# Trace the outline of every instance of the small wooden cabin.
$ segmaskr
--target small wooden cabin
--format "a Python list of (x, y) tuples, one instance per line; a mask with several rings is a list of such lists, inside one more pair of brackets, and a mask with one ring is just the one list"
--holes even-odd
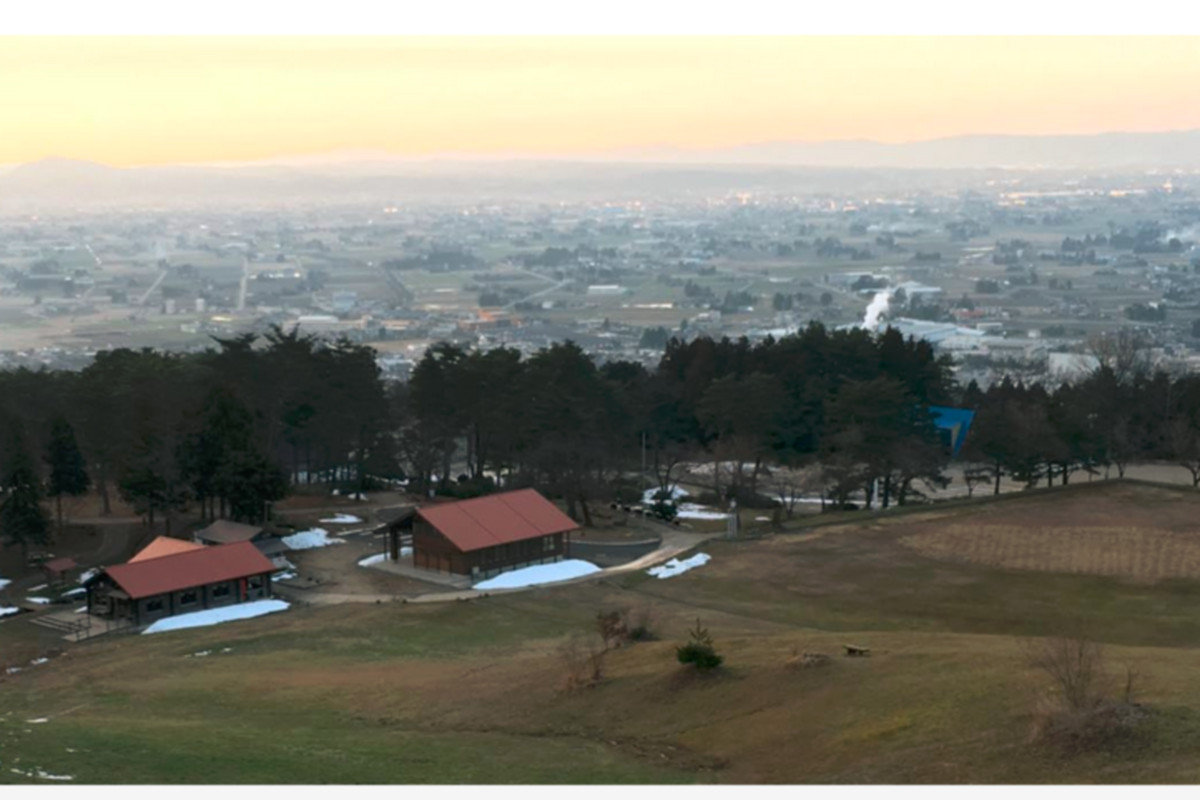
[(455, 502), (419, 507), (413, 522), (413, 562), (416, 567), (470, 576), (479, 580), (513, 569), (558, 561), (564, 557), (570, 532), (577, 530), (579, 525), (534, 489), (523, 489)]
[(85, 582), (88, 613), (139, 626), (170, 616), (222, 606), (263, 599), (271, 596), (270, 576), (275, 567), (250, 541), (179, 551), (105, 568)]

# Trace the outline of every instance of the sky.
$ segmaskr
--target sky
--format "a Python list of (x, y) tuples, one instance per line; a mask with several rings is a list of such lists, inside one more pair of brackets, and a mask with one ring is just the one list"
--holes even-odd
[(113, 165), (248, 161), (344, 151), (382, 151), (412, 158), (461, 154), (558, 156), (663, 147), (696, 150), (764, 142), (863, 139), (897, 143), (965, 134), (1059, 134), (1200, 129), (1200, 103), (1193, 101), (1200, 82), (1200, 37), (369, 37), (89, 37), (0, 37), (0, 165), (53, 157), (85, 159)]

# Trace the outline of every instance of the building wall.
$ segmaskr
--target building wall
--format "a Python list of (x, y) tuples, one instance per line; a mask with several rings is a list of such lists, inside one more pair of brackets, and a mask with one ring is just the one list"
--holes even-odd
[(491, 577), (501, 572), (536, 564), (551, 563), (562, 559), (565, 553), (565, 533), (544, 537), (540, 536), (500, 546), (464, 553), (423, 519), (418, 518), (413, 525), (413, 551), (414, 567), (471, 576), (476, 569), (478, 577)]
[[(143, 625), (165, 617), (267, 598), (271, 596), (270, 574), (266, 573), (245, 578), (188, 588), (172, 592), (137, 599), (129, 602), (129, 609), (133, 618)], [(89, 604), (95, 612), (110, 616), (121, 616), (119, 608), (114, 605), (108, 613), (103, 612), (103, 595), (113, 585), (102, 578), (89, 588)]]

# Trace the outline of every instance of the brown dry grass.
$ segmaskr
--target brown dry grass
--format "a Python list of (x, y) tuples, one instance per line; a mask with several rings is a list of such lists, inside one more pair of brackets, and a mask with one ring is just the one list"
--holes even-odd
[(1136, 527), (1027, 527), (996, 525), (978, 526), (953, 525), (905, 537), (900, 541), (926, 556), (1016, 569), (1123, 577), (1143, 581), (1200, 577), (1200, 536)]

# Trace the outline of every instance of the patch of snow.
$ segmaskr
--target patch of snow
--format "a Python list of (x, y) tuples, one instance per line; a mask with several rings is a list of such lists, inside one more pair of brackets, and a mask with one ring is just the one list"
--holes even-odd
[(221, 649), (221, 653), (227, 653), (232, 652), (233, 648), (229, 647), (228, 647)]
[(42, 584), (31, 588), (29, 591), (39, 591), (48, 588), (48, 584)]
[(35, 718), (37, 719), (26, 720), (26, 724), (41, 724), (46, 723), (50, 720), (47, 718)]
[(647, 569), (647, 573), (659, 579), (665, 579), (677, 576), (697, 567), (702, 566), (710, 561), (710, 556), (705, 553), (700, 553), (682, 561), (674, 558), (662, 565)]
[(365, 501), (368, 499), (366, 495), (361, 493), (355, 493), (347, 496), (352, 500)]
[(2, 589), (11, 583), (11, 580), (0, 577), (0, 589)]
[[(656, 502), (655, 495), (662, 490), (658, 487), (653, 487), (644, 491), (642, 497), (643, 504), (650, 505)], [(671, 500), (677, 500), (690, 494), (676, 485), (670, 486), (670, 493)]]
[(281, 600), (272, 599), (257, 601), (174, 616), (159, 620), (146, 629), (142, 634), (148, 634), (181, 629), (207, 626), (231, 621), (251, 618), (285, 610), (290, 607), (289, 603)]
[(327, 530), (320, 528), (314, 528), (281, 538), (285, 545), (291, 550), (303, 550), (323, 547), (333, 544), (340, 544), (345, 543), (344, 539), (330, 537)]
[(31, 665), (40, 665), (45, 664), (49, 662), (49, 658), (44, 657), (40, 657), (35, 659), (30, 662)]
[(764, 516), (756, 516), (754, 521), (761, 522), (770, 522), (772, 518)]
[(600, 571), (600, 567), (589, 562), (577, 559), (570, 559), (549, 564), (537, 565), (506, 572), (476, 584), (472, 588), (479, 590), (519, 588), (573, 579)]
[(37, 777), (44, 780), (61, 781), (70, 781), (74, 780), (73, 776), (65, 775), (56, 775), (50, 774), (38, 769), (37, 772)]
[(205, 650), (207, 651), (202, 651), (191, 654), (194, 657), (205, 657), (211, 654), (211, 650)]
[(357, 562), (360, 567), (368, 567), (386, 561), (388, 557), (388, 553), (383, 553), (370, 556), (360, 560)]
[(684, 503), (678, 505), (677, 512), (677, 517), (683, 519), (714, 520), (719, 520), (728, 518), (728, 514), (723, 512), (713, 511), (703, 506), (690, 503)]
[(290, 570), (276, 575), (272, 575), (271, 580), (276, 581), (292, 580), (297, 577), (296, 572)]
[(86, 605), (84, 606), (79, 608), (74, 611), (74, 613), (78, 614), (87, 612), (88, 607)]
[(363, 522), (362, 518), (352, 515), (340, 513), (331, 518), (318, 520), (322, 523), (327, 524), (354, 524)]
[(22, 667), (8, 667), (6, 670), (6, 674), (13, 674), (18, 673), (22, 671)]
[(62, 593), (62, 597), (73, 597), (81, 594), (85, 594), (87, 590), (82, 587), (69, 590)]
[(0, 606), (0, 617), (2, 617), (13, 614), (19, 613), (20, 608), (14, 607), (6, 607)]
[(50, 604), (50, 598), (39, 597), (26, 597), (26, 601), (37, 604)]
[(77, 582), (81, 584), (85, 583), (100, 572), (99, 568), (94, 568), (88, 570), (81, 574)]

